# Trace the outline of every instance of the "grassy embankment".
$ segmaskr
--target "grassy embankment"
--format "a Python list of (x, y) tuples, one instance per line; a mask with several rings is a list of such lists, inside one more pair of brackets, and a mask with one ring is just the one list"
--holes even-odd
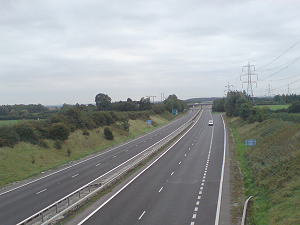
[[(105, 139), (103, 133), (104, 127), (103, 127), (89, 131), (89, 135), (83, 135), (83, 130), (78, 130), (71, 134), (68, 140), (64, 142), (61, 149), (54, 148), (54, 141), (50, 140), (45, 140), (48, 142), (49, 148), (42, 147), (37, 145), (33, 145), (29, 143), (22, 142), (13, 147), (14, 148), (6, 147), (0, 148), (0, 186), (40, 174), (42, 172), (59, 166), (70, 161), (78, 159), (90, 154), (101, 151), (111, 146), (144, 133), (152, 129), (156, 126), (165, 124), (176, 117), (168, 112), (159, 116), (157, 115), (150, 117), (154, 126), (147, 126), (145, 121), (139, 120), (130, 120), (130, 131), (128, 132), (124, 131), (118, 124), (113, 124), (110, 128), (113, 132), (114, 138), (113, 142)], [(68, 148), (72, 151), (69, 157), (67, 152)], [(10, 125), (11, 121), (7, 125)]]
[[(242, 173), (244, 177), (245, 193), (245, 197), (254, 196), (250, 212), (250, 217), (246, 224), (257, 224), (261, 225), (268, 224), (277, 225), (300, 224), (300, 131), (300, 124), (277, 120), (267, 120), (261, 123), (248, 124), (248, 123), (239, 118), (229, 118), (234, 136), (235, 140), (236, 154), (242, 169)], [(257, 139), (257, 146), (245, 148), (244, 139)]]

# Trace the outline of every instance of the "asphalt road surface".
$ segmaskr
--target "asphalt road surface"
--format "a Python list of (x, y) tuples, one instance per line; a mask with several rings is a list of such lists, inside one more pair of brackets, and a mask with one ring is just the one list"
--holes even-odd
[(194, 117), (198, 110), (193, 110), (182, 117), (171, 123), (135, 139), (119, 145), (104, 152), (92, 156), (80, 161), (72, 163), (58, 170), (45, 173), (40, 177), (20, 182), (0, 190), (0, 224), (10, 225), (11, 224), (16, 224), (20, 222), (41, 210), (51, 204), (69, 194), (98, 177), (122, 163), (145, 149), (159, 141), (189, 120)]
[[(230, 207), (228, 181), (225, 193), (228, 196), (223, 197), (223, 182), (225, 166), (225, 151), (226, 145), (224, 133), (225, 131), (223, 121), (220, 114), (211, 115), (209, 109), (205, 108), (200, 119), (188, 133), (139, 173), (131, 179), (108, 199), (97, 206), (93, 205), (94, 209), (83, 217), (79, 215), (80, 221), (76, 218), (67, 224), (76, 224), (93, 225), (98, 224), (131, 225), (144, 224), (142, 225), (165, 224), (179, 225), (188, 224), (193, 225), (226, 224), (230, 224)], [(214, 122), (214, 126), (208, 126), (208, 120), (213, 118)], [(225, 199), (224, 204), (221, 204), (221, 199)]]

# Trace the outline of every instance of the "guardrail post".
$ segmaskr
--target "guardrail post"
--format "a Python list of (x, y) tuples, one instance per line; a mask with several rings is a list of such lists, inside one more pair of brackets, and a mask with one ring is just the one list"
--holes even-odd
[(68, 196), (68, 206), (70, 206), (70, 201)]
[(81, 198), (80, 193), (80, 189), (79, 192), (79, 198)]
[(241, 225), (246, 225), (246, 221), (247, 213), (248, 210), (247, 209), (249, 200), (254, 197), (252, 196), (251, 196), (247, 199), (246, 200), (244, 206), (242, 218)]
[(56, 204), (56, 213), (58, 213), (58, 204)]
[(44, 222), (44, 213), (43, 212), (41, 213), (42, 217), (42, 222)]

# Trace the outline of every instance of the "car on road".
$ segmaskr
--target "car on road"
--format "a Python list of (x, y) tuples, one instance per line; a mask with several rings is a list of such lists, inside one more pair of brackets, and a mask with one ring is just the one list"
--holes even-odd
[(209, 126), (213, 126), (213, 120), (209, 120), (208, 124)]

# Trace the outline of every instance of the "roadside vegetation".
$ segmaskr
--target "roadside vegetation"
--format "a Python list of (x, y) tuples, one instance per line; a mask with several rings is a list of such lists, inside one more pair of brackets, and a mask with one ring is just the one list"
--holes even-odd
[[(227, 116), (228, 123), (233, 135), (231, 147), (234, 151), (231, 154), (231, 168), (235, 168), (240, 167), (240, 172), (236, 168), (232, 175), (231, 191), (232, 203), (232, 214), (238, 219), (242, 212), (238, 213), (234, 210), (242, 210), (241, 203), (239, 196), (244, 195), (244, 200), (250, 196), (254, 196), (250, 206), (249, 217), (246, 224), (277, 224), (300, 224), (300, 136), (299, 105), (299, 100), (293, 100), (288, 107), (273, 110), (268, 107), (258, 107), (253, 103), (256, 101), (250, 98), (243, 93), (239, 92), (228, 93), (228, 97), (218, 101), (215, 107), (223, 101), (223, 109)], [(256, 146), (245, 146), (245, 139), (256, 139)], [(233, 224), (239, 224), (240, 220), (235, 220)], [(242, 186), (238, 189), (238, 183)], [(241, 184), (239, 180), (243, 181)]]
[[(109, 96), (101, 93), (95, 97), (96, 105), (65, 105), (58, 110), (51, 112), (44, 119), (36, 120), (0, 120), (0, 186), (7, 184), (33, 176), (71, 161), (102, 150), (118, 143), (146, 132), (157, 126), (164, 124), (177, 117), (183, 114), (186, 108), (186, 103), (178, 99), (175, 95), (171, 95), (163, 103), (155, 104), (150, 103), (150, 99), (146, 99), (142, 98), (140, 102), (134, 102), (128, 99), (126, 102), (111, 103)], [(179, 115), (172, 115), (172, 109), (178, 109)], [(146, 120), (151, 120), (151, 125), (146, 125)]]

